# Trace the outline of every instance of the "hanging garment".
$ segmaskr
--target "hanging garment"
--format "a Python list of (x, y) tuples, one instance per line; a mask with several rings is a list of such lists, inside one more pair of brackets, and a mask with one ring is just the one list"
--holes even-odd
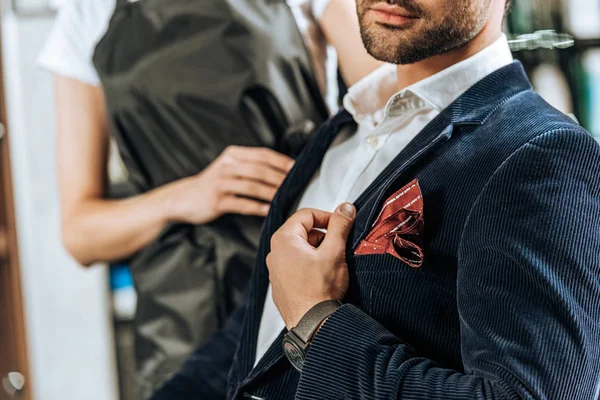
[[(104, 89), (112, 130), (128, 173), (127, 185), (134, 196), (176, 180), (199, 173), (229, 145), (270, 147), (295, 158), (313, 130), (327, 117), (327, 111), (313, 76), (310, 61), (294, 19), (284, 0), (142, 0), (136, 3), (123, 0), (118, 3), (107, 32), (96, 48), (94, 62)], [(152, 244), (138, 253), (130, 262), (139, 298), (136, 320), (136, 357), (138, 372), (138, 398), (143, 399), (177, 370), (188, 354), (224, 324), (229, 314), (240, 304), (243, 291), (250, 276), (262, 222), (261, 218), (227, 215), (209, 224), (198, 226), (171, 223)]]

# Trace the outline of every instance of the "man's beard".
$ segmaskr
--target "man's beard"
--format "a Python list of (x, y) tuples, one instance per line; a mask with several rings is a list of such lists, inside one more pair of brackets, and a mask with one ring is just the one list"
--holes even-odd
[(486, 18), (486, 12), (489, 8), (490, 0), (484, 0), (487, 5), (481, 5), (472, 0), (445, 0), (446, 4), (442, 9), (442, 15), (432, 15), (420, 7), (412, 0), (388, 0), (389, 4), (401, 6), (409, 12), (419, 17), (415, 24), (405, 27), (394, 26), (365, 21), (365, 14), (369, 11), (369, 7), (379, 1), (365, 0), (358, 0), (358, 9), (361, 34), (366, 50), (375, 58), (381, 61), (396, 64), (412, 64), (455, 49), (461, 47), (476, 37), (483, 28)]

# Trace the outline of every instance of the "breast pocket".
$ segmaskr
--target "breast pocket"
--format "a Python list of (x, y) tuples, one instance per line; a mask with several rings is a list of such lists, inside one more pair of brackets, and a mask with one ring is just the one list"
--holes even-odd
[(386, 316), (381, 310), (385, 309), (385, 304), (392, 304), (414, 280), (414, 275), (419, 274), (419, 270), (412, 267), (398, 259), (388, 254), (377, 254), (375, 255), (348, 255), (348, 264), (350, 279), (349, 289), (346, 297), (346, 301), (355, 305), (377, 318)]
[[(380, 255), (352, 255), (348, 257), (350, 283), (346, 301), (359, 307), (397, 336), (410, 342), (415, 341), (423, 343), (425, 338), (437, 337), (440, 330), (447, 331), (449, 336), (454, 337), (458, 335), (458, 320), (456, 302), (456, 282), (450, 275), (442, 273), (436, 268), (429, 268), (426, 262), (421, 268), (414, 268), (399, 259), (388, 254)], [(444, 346), (432, 342), (431, 346), (441, 352)], [(432, 349), (422, 349), (428, 352)]]

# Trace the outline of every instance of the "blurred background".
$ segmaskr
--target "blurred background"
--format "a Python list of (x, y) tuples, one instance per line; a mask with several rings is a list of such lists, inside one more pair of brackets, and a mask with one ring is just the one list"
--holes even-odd
[[(52, 27), (58, 2), (42, 0), (5, 0), (1, 4), (0, 105), (0, 271), (0, 399), (75, 400), (127, 400), (133, 397), (126, 382), (131, 382), (133, 338), (130, 327), (135, 310), (135, 291), (126, 265), (101, 266), (84, 270), (64, 251), (60, 238), (55, 151), (55, 112), (52, 76), (36, 67), (35, 62)], [(600, 0), (513, 0), (513, 9), (506, 24), (506, 31), (512, 42), (515, 57), (523, 62), (536, 88), (552, 105), (575, 118), (594, 135), (600, 137)]]

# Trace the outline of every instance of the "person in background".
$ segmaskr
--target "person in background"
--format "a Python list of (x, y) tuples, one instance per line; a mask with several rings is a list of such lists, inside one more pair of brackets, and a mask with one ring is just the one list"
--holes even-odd
[[(258, 232), (275, 194), (293, 164), (292, 158), (278, 152), (240, 130), (239, 135), (227, 136), (218, 131), (204, 132), (195, 122), (195, 118), (229, 118), (216, 110), (204, 109), (200, 101), (193, 99), (207, 89), (195, 83), (194, 76), (211, 72), (189, 67), (191, 60), (201, 60), (203, 43), (187, 40), (194, 8), (203, 7), (203, 2), (142, 0), (138, 2), (107, 0), (70, 0), (59, 11), (55, 26), (39, 59), (40, 66), (54, 73), (58, 120), (58, 159), (63, 241), (68, 251), (83, 265), (129, 259), (139, 296), (136, 322), (136, 358), (138, 373), (138, 398), (144, 399), (176, 370), (184, 359), (223, 325), (229, 314), (239, 305), (254, 262)], [(346, 83), (350, 86), (381, 64), (367, 54), (361, 43), (353, 2), (349, 0), (290, 0), (289, 5), (296, 23), (304, 39), (321, 96), (329, 100), (329, 109), (335, 110), (337, 60)], [(127, 170), (130, 193), (122, 199), (111, 199), (107, 170), (110, 133), (114, 135)], [(176, 23), (165, 25), (160, 16), (181, 11), (182, 7), (192, 10)]]
[(544, 101), (532, 88), (521, 63), (514, 61), (505, 35), (501, 31), (507, 0), (356, 0), (364, 44), (374, 57), (389, 63), (350, 88), (344, 100), (345, 109), (324, 125), (288, 175), (266, 220), (247, 303), (207, 345), (197, 350), (178, 374), (153, 396), (153, 400), (214, 399), (253, 400), (432, 399), (446, 400), (525, 399), (584, 400), (599, 398), (600, 384), (600, 146), (585, 129)]

